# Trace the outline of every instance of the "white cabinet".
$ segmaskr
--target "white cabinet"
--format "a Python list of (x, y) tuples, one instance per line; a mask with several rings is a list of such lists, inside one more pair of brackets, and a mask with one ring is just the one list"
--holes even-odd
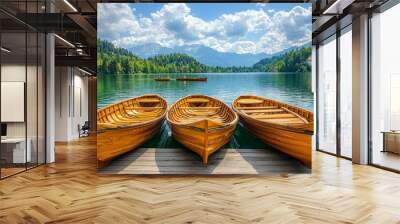
[[(7, 148), (12, 150), (12, 163), (20, 163), (31, 162), (32, 158), (31, 147), (32, 147), (32, 143), (31, 139), (28, 138), (26, 142), (25, 143), (25, 138), (8, 138), (6, 139), (2, 139), (1, 141), (2, 147), (7, 147)], [(27, 143), (26, 152), (25, 149), (25, 144)]]

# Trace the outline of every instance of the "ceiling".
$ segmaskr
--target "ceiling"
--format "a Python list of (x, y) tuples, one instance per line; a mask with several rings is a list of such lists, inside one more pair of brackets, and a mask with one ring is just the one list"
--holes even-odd
[[(149, 1), (109, 0), (1, 0), (0, 5), (0, 16), (1, 28), (4, 33), (12, 33), (25, 32), (26, 30), (34, 32), (55, 32), (58, 36), (55, 41), (56, 47), (56, 65), (73, 65), (82, 67), (95, 73), (96, 69), (97, 41), (96, 29), (97, 25), (97, 3), (118, 2), (170, 2), (170, 0)], [(336, 30), (331, 28), (339, 21), (346, 17), (350, 17), (374, 8), (382, 4), (388, 0), (307, 0), (303, 1), (295, 0), (248, 1), (238, 0), (194, 0), (193, 2), (254, 2), (286, 3), (290, 2), (295, 3), (311, 3), (313, 9), (312, 26), (313, 42), (317, 42), (325, 36)], [(17, 42), (19, 38), (13, 38), (8, 34), (5, 38), (13, 39)], [(186, 2), (179, 0), (173, 2)]]
[(353, 18), (365, 13), (374, 12), (381, 6), (387, 2), (392, 0), (321, 0), (317, 1), (313, 0), (313, 21), (312, 28), (313, 44), (316, 44), (327, 38), (335, 33), (339, 28), (339, 30), (347, 26), (352, 23)]
[[(96, 37), (97, 16), (96, 7), (98, 1), (88, 0), (23, 0), (0, 0), (0, 21), (3, 38), (8, 39), (3, 41), (3, 45), (13, 50), (8, 56), (26, 55), (25, 48), (25, 32), (30, 33), (36, 33), (51, 32), (56, 34), (55, 43), (56, 65), (72, 65), (81, 67), (95, 74), (96, 70), (96, 43), (97, 35)], [(30, 52), (36, 48), (31, 49), (31, 45), (28, 45), (28, 57)]]

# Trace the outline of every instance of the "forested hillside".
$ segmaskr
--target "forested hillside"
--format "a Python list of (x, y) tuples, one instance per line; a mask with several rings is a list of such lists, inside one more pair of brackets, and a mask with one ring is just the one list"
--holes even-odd
[(188, 55), (175, 53), (176, 54), (159, 55), (146, 59), (140, 58), (125, 49), (116, 47), (111, 43), (106, 41), (98, 40), (98, 49), (97, 66), (99, 74), (124, 74), (147, 73), (203, 73), (208, 72), (212, 73), (219, 72), (306, 72), (312, 70), (308, 60), (311, 54), (311, 48), (303, 48), (294, 50), (283, 55), (265, 59), (262, 60), (251, 67), (215, 67), (202, 64), (192, 57)]
[(311, 72), (311, 65), (310, 61), (311, 53), (311, 47), (305, 47), (295, 50), (291, 51), (280, 56), (276, 56), (271, 58), (264, 59), (257, 63), (253, 66), (255, 70), (261, 70), (271, 72)]

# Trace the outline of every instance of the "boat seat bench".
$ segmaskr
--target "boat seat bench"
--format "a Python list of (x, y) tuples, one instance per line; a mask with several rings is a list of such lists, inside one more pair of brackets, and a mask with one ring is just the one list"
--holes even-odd
[(186, 107), (181, 107), (179, 108), (186, 109), (201, 110), (201, 109), (205, 110), (212, 109), (219, 109), (222, 107), (198, 107), (192, 106), (194, 107), (188, 106)]
[(126, 110), (143, 110), (150, 109), (148, 110), (153, 109), (162, 109), (165, 107), (136, 107), (138, 106), (130, 107), (127, 106), (123, 108)]
[(286, 111), (281, 109), (261, 109), (259, 110), (240, 110), (243, 112), (247, 114), (258, 113), (263, 113), (267, 114), (276, 113), (280, 113), (285, 112), (286, 114)]
[(264, 118), (259, 119), (261, 120), (275, 123), (282, 124), (286, 124), (284, 125), (291, 124), (295, 125), (300, 124), (304, 124), (304, 121), (300, 120), (302, 119), (296, 118), (280, 118), (274, 119)]
[(222, 124), (224, 123), (224, 119), (223, 118), (219, 118), (203, 117), (196, 117), (192, 119), (187, 119), (184, 121), (181, 122), (184, 123), (193, 123), (203, 120), (207, 119), (217, 123), (221, 123)]
[(236, 101), (238, 102), (236, 103), (243, 105), (241, 104), (246, 105), (259, 104), (264, 102), (263, 100), (257, 99), (241, 99)]
[(208, 103), (209, 101), (208, 99), (202, 98), (190, 98), (192, 99), (187, 99), (186, 102), (191, 103)]
[(296, 116), (292, 114), (284, 113), (286, 114), (266, 114), (254, 115), (250, 115), (251, 117), (259, 119), (272, 119), (289, 118), (295, 118)]
[(236, 107), (237, 109), (242, 110), (251, 110), (266, 109), (278, 109), (278, 107), (276, 106), (258, 106), (260, 107), (256, 106), (258, 107)]
[(161, 101), (158, 99), (154, 99), (156, 98), (152, 99), (143, 99), (137, 100), (137, 102), (142, 103), (156, 103)]

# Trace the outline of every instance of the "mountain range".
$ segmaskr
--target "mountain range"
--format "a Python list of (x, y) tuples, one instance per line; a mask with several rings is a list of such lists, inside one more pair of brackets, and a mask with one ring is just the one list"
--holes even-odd
[(218, 66), (211, 66), (201, 62), (192, 56), (184, 53), (170, 53), (158, 54), (149, 58), (140, 57), (126, 49), (114, 46), (111, 42), (98, 40), (98, 46), (97, 66), (99, 74), (127, 74), (150, 73), (208, 73), (253, 72), (311, 72), (311, 46), (293, 49), (284, 53), (270, 57), (265, 58), (250, 66), (232, 66), (228, 67)]
[(147, 44), (133, 47), (126, 49), (135, 55), (145, 59), (151, 57), (158, 55), (163, 55), (176, 53), (185, 54), (191, 56), (203, 64), (210, 66), (230, 67), (235, 66), (251, 66), (263, 59), (281, 55), (292, 50), (296, 48), (302, 48), (300, 47), (295, 47), (289, 48), (277, 53), (271, 54), (260, 53), (256, 54), (249, 54), (251, 53), (242, 54), (226, 52), (220, 52), (208, 47), (201, 45), (197, 45), (181, 46), (173, 48), (167, 48), (155, 43), (151, 44)]

